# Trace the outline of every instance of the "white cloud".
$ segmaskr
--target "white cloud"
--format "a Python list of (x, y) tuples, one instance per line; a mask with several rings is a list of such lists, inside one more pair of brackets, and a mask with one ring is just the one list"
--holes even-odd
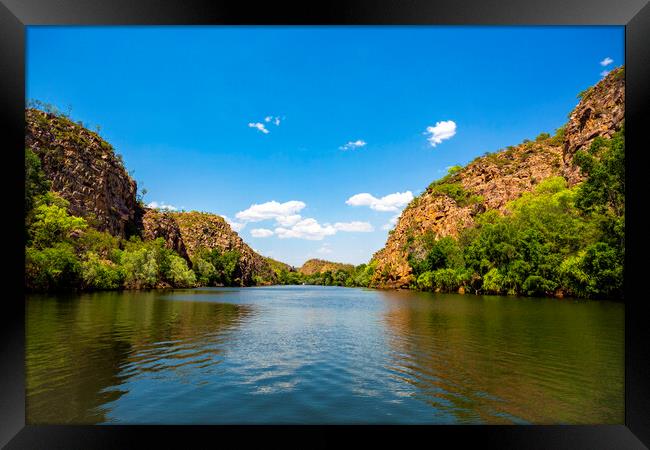
[(269, 116), (265, 117), (264, 121), (268, 123), (270, 122), (277, 126), (279, 126), (281, 122), (281, 118), (277, 116)]
[[(250, 234), (254, 237), (268, 237), (275, 234), (280, 239), (292, 238), (314, 240), (321, 240), (325, 237), (333, 235), (339, 232), (370, 232), (375, 230), (370, 223), (358, 221), (346, 222), (338, 222), (333, 225), (328, 223), (320, 224), (315, 218), (304, 218), (298, 213), (307, 206), (304, 202), (294, 200), (281, 203), (274, 201), (252, 205), (247, 209), (239, 212), (235, 215), (242, 228), (246, 223), (273, 220), (277, 223), (275, 230), (263, 228), (252, 229)], [(231, 223), (230, 219), (225, 218)]]
[(348, 232), (370, 232), (374, 231), (373, 226), (367, 222), (355, 221), (344, 223), (340, 222), (334, 223), (334, 227), (337, 231)]
[(399, 214), (397, 214), (390, 219), (388, 223), (384, 224), (382, 227), (383, 230), (388, 230), (392, 229), (396, 225), (401, 213)]
[(224, 219), (230, 226), (235, 232), (239, 232), (245, 228), (246, 224), (247, 223), (238, 222), (234, 221), (230, 218), (228, 216), (222, 215), (221, 217), (225, 218)]
[(609, 64), (613, 63), (613, 59), (609, 57), (606, 57), (606, 58), (601, 61), (600, 60), (600, 65), (604, 67), (604, 66), (611, 65)]
[(444, 140), (450, 139), (452, 137), (456, 134), (456, 129), (457, 127), (454, 121), (448, 120), (450, 121), (443, 121), (437, 122), (435, 126), (427, 126), (425, 134), (430, 134), (428, 140), (432, 147), (434, 147), (439, 144)]
[(314, 218), (307, 218), (299, 221), (290, 228), (282, 227), (275, 228), (275, 233), (280, 239), (292, 238), (312, 240), (322, 240), (324, 237), (336, 234), (337, 230), (333, 226), (328, 224), (324, 225), (319, 224)]
[(599, 74), (603, 77), (607, 76), (610, 72), (611, 71), (605, 70), (603, 71)]
[(268, 134), (269, 132), (268, 128), (267, 130), (264, 124), (259, 122), (254, 123), (250, 122), (252, 123), (248, 123), (248, 125), (249, 127), (258, 129), (261, 132), (265, 134)]
[(261, 228), (257, 229), (252, 229), (250, 234), (254, 237), (259, 238), (264, 238), (272, 236), (274, 233), (272, 230)]
[(367, 144), (365, 141), (361, 140), (358, 140), (354, 141), (350, 141), (344, 145), (338, 148), (341, 150), (351, 150), (365, 146)]
[(331, 245), (328, 243), (323, 243), (319, 249), (317, 249), (317, 252), (323, 254), (328, 254), (332, 253)]
[(339, 232), (371, 232), (375, 230), (370, 223), (357, 221), (349, 222), (338, 222), (333, 225), (328, 223), (320, 224), (315, 218), (304, 218), (289, 227), (277, 227), (274, 233), (281, 239), (291, 238), (313, 240), (322, 240), (324, 237), (333, 235)]
[(253, 204), (247, 209), (236, 214), (237, 219), (244, 222), (256, 222), (265, 220), (274, 219), (282, 226), (290, 226), (298, 222), (301, 217), (297, 213), (303, 209), (306, 205), (303, 201), (287, 201), (289, 202), (280, 203), (276, 201), (272, 201), (261, 204)]
[(163, 202), (152, 201), (146, 206), (153, 209), (157, 209), (169, 211), (176, 211), (179, 209), (178, 208), (172, 205), (168, 204), (166, 204)]
[(407, 191), (402, 193), (393, 193), (380, 198), (377, 198), (368, 193), (363, 193), (357, 194), (349, 198), (345, 203), (352, 206), (368, 206), (372, 209), (378, 211), (397, 211), (408, 204), (413, 199), (413, 195), (411, 191)]
[(276, 217), (276, 222), (280, 225), (284, 227), (288, 227), (292, 226), (302, 219), (302, 216), (298, 214), (293, 214), (295, 215), (281, 216)]

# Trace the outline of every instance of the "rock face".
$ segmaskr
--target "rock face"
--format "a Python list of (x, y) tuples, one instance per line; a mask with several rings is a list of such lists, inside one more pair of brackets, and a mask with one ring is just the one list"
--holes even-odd
[(303, 264), (298, 271), (300, 273), (308, 276), (316, 274), (320, 274), (324, 273), (328, 271), (334, 272), (338, 270), (348, 271), (352, 271), (354, 268), (354, 266), (350, 264), (339, 263), (333, 262), (317, 259), (310, 259)]
[(52, 189), (70, 202), (70, 213), (89, 219), (98, 229), (109, 232), (114, 235), (124, 237), (138, 232), (142, 212), (136, 199), (137, 187), (136, 182), (130, 178), (121, 161), (115, 154), (112, 147), (97, 134), (65, 118), (34, 109), (26, 109), (26, 124), (25, 145), (40, 157), (45, 174), (52, 183)]
[(252, 285), (256, 276), (262, 277), (267, 283), (275, 280), (276, 276), (269, 263), (261, 256), (252, 250), (230, 227), (222, 217), (213, 214), (194, 212), (171, 213), (142, 207), (137, 200), (137, 186), (110, 145), (95, 133), (64, 117), (33, 109), (27, 109), (25, 145), (40, 157), (45, 175), (52, 183), (52, 189), (70, 202), (70, 214), (86, 218), (98, 229), (123, 238), (133, 235), (139, 235), (146, 240), (163, 238), (167, 246), (189, 261), (199, 249), (218, 249), (222, 251), (236, 250), (240, 253), (239, 266), (241, 284)]
[(179, 226), (172, 214), (160, 211), (154, 209), (146, 208), (142, 220), (142, 237), (146, 240), (152, 240), (158, 238), (163, 238), (167, 247), (175, 251), (184, 258), (189, 261), (189, 259)]
[(260, 276), (267, 280), (271, 281), (275, 279), (275, 274), (266, 259), (255, 252), (246, 244), (222, 217), (214, 214), (199, 212), (178, 212), (176, 213), (167, 213), (177, 225), (187, 255), (190, 259), (201, 249), (227, 251), (237, 251), (240, 255), (238, 266), (241, 276), (242, 285), (252, 285), (254, 276)]
[(222, 252), (229, 251), (237, 251), (240, 255), (238, 266), (242, 285), (248, 285), (253, 284), (255, 276), (260, 276), (268, 282), (274, 281), (276, 276), (268, 260), (255, 252), (245, 243), (222, 217), (214, 214), (199, 212), (165, 212), (147, 208), (142, 220), (142, 234), (144, 239), (150, 239), (163, 238), (167, 247), (174, 250), (190, 262), (200, 249), (210, 250), (217, 249)]
[(588, 148), (594, 138), (599, 136), (610, 138), (612, 134), (620, 129), (624, 120), (625, 112), (625, 76), (624, 67), (614, 70), (603, 80), (583, 93), (581, 102), (573, 111), (566, 126), (565, 139), (563, 147), (563, 174), (570, 184), (574, 184), (582, 180), (578, 169), (571, 164), (573, 156), (579, 150)]
[(548, 177), (562, 175), (572, 184), (582, 181), (579, 169), (573, 166), (573, 157), (578, 150), (586, 148), (598, 136), (608, 138), (622, 127), (624, 116), (624, 68), (618, 68), (589, 90), (572, 113), (563, 133), (553, 137), (547, 136), (478, 158), (442, 182), (447, 187), (452, 186), (455, 190), (444, 189), (435, 183), (408, 205), (402, 213), (384, 248), (373, 255), (373, 262), (377, 265), (370, 285), (387, 289), (406, 287), (414, 280), (407, 260), (409, 250), (416, 251), (413, 247), (415, 238), (431, 231), (437, 238), (448, 236), (457, 237), (462, 229), (473, 226), (476, 215), (487, 210), (503, 211), (507, 203), (532, 190), (536, 184)]

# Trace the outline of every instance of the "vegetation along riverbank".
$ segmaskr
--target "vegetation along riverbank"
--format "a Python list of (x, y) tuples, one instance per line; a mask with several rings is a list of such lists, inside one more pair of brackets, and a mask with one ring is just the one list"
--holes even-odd
[(540, 296), (572, 296), (592, 298), (623, 298), (623, 264), (625, 248), (625, 212), (624, 67), (612, 71), (596, 85), (579, 94), (579, 101), (566, 124), (553, 134), (542, 133), (534, 139), (475, 159), (465, 167), (451, 167), (446, 176), (433, 182), (405, 208), (385, 244), (368, 263), (357, 266), (310, 259), (299, 269), (257, 254), (220, 215), (203, 212), (169, 212), (146, 207), (134, 181), (109, 143), (56, 108), (36, 102), (26, 110), (25, 191), (25, 284), (29, 290), (42, 291), (66, 289), (130, 289), (229, 285), (314, 284)]

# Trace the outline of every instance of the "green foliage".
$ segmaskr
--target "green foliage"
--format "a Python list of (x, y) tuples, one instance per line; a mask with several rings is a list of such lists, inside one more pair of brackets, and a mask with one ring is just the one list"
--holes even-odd
[(81, 263), (81, 271), (82, 287), (86, 289), (106, 290), (111, 289), (117, 289), (121, 287), (124, 280), (124, 273), (121, 268), (111, 261), (101, 259), (95, 252), (88, 252), (86, 255), (86, 260)]
[(540, 142), (545, 141), (551, 138), (551, 136), (549, 133), (543, 132), (544, 133), (540, 133), (535, 139), (536, 142)]
[(67, 211), (65, 206), (59, 201), (50, 202), (46, 201), (40, 203), (34, 209), (33, 216), (33, 220), (29, 231), (29, 235), (34, 246), (38, 248), (50, 247), (60, 242), (69, 242), (71, 238), (71, 232), (75, 231), (82, 232), (87, 226), (86, 221), (82, 218), (70, 215)]
[(578, 93), (577, 98), (581, 100), (586, 99), (592, 91), (592, 87), (590, 87)]
[(624, 215), (625, 195), (625, 165), (624, 132), (623, 130), (608, 140), (598, 137), (592, 143), (588, 152), (578, 151), (573, 160), (580, 168), (582, 173), (588, 176), (587, 180), (580, 187), (576, 205), (583, 211), (620, 216)]
[(523, 292), (530, 296), (538, 296), (551, 295), (554, 291), (557, 286), (556, 282), (549, 280), (537, 275), (532, 275), (527, 277), (522, 286)]
[(47, 179), (42, 169), (39, 157), (30, 149), (25, 149), (25, 216), (29, 215), (34, 207), (36, 199), (49, 191), (51, 183)]
[(419, 289), (426, 290), (433, 290), (435, 286), (434, 275), (432, 271), (425, 271), (418, 275), (417, 278), (416, 283)]
[(376, 268), (377, 262), (373, 260), (367, 264), (363, 264), (356, 266), (351, 276), (352, 284), (353, 286), (369, 287)]
[(429, 233), (407, 240), (408, 259), (418, 288), (428, 290), (453, 291), (462, 286), (482, 293), (532, 295), (552, 295), (558, 291), (574, 296), (602, 298), (620, 298), (623, 294), (625, 184), (624, 161), (624, 130), (607, 140), (596, 138), (588, 152), (577, 152), (576, 161), (587, 178), (582, 184), (569, 188), (562, 177), (549, 178), (538, 184), (535, 189), (508, 204), (506, 214), (490, 211), (477, 216), (475, 226), (464, 230), (457, 240), (448, 237), (437, 240)]
[(66, 242), (60, 242), (51, 247), (41, 249), (30, 247), (26, 248), (25, 263), (25, 268), (26, 286), (29, 289), (40, 290), (57, 290), (75, 287), (79, 282), (79, 278), (81, 269), (81, 265), (75, 253), (72, 245)]
[(500, 294), (506, 292), (506, 279), (504, 275), (500, 272), (498, 268), (494, 267), (483, 276), (483, 291), (487, 293)]
[(69, 105), (66, 112), (59, 109), (56, 105), (38, 100), (34, 99), (30, 99), (28, 102), (28, 107), (30, 108), (37, 109), (56, 116), (68, 119), (70, 118), (71, 110), (72, 109)]
[(616, 80), (621, 80), (625, 79), (625, 67), (621, 67), (620, 70), (617, 71), (614, 76)]
[(103, 232), (93, 228), (89, 227), (78, 238), (76, 245), (78, 249), (81, 253), (93, 253), (103, 259), (112, 260), (113, 262), (117, 262), (115, 259), (115, 250), (119, 248), (120, 244), (120, 239), (107, 232)]
[(155, 251), (143, 247), (141, 248), (133, 248), (127, 251), (121, 253), (120, 263), (125, 274), (124, 285), (127, 288), (133, 288), (137, 289), (148, 288), (154, 288), (159, 279), (159, 268)]
[(462, 171), (463, 167), (459, 165), (455, 165), (448, 168), (447, 173), (448, 176), (453, 176)]
[(556, 131), (555, 135), (551, 138), (549, 142), (550, 144), (558, 146), (563, 144), (564, 140), (565, 132), (566, 128), (567, 127), (563, 126), (559, 128)]
[(603, 242), (599, 242), (592, 245), (587, 248), (581, 262), (582, 269), (587, 274), (588, 282), (584, 288), (588, 296), (597, 297), (618, 297), (622, 296), (623, 280), (623, 263), (620, 249), (614, 248)]
[(204, 249), (196, 253), (197, 255), (193, 262), (193, 267), (197, 273), (198, 279), (209, 285), (222, 285), (226, 286), (250, 284), (254, 280), (242, 280), (240, 266), (239, 267), (240, 254), (236, 251), (228, 251), (222, 252), (218, 249), (208, 250)]
[(462, 207), (473, 204), (478, 203), (483, 201), (483, 196), (473, 195), (465, 190), (459, 181), (454, 183), (435, 183), (430, 186), (430, 192), (448, 196), (454, 200), (458, 205)]
[(169, 279), (172, 284), (177, 287), (193, 287), (196, 283), (196, 275), (188, 266), (186, 261), (179, 256), (171, 254), (169, 257), (170, 262), (169, 267)]
[(434, 282), (436, 287), (442, 291), (448, 292), (452, 292), (457, 290), (460, 286), (459, 278), (458, 274), (456, 270), (451, 268), (442, 268), (433, 272), (433, 276)]
[(300, 273), (294, 270), (289, 270), (284, 268), (277, 271), (277, 283), (283, 285), (299, 285), (304, 283), (304, 277)]
[(192, 267), (194, 271), (199, 285), (208, 286), (212, 284), (215, 279), (217, 275), (215, 267), (208, 261), (200, 257), (195, 257), (192, 262)]
[(419, 258), (415, 252), (409, 253), (409, 263), (416, 277), (425, 272), (448, 267), (453, 268), (463, 267), (461, 250), (456, 240), (450, 237), (444, 237), (437, 240), (433, 234), (428, 233), (419, 237), (418, 242), (416, 245), (419, 254), (425, 254)]

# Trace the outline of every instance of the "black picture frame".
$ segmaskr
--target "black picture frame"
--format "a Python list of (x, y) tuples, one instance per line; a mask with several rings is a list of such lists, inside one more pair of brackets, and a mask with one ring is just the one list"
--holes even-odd
[[(4, 158), (9, 158), (2, 172), (10, 210), (6, 214), (11, 228), (5, 228), (5, 242), (11, 252), (5, 259), (9, 262), (5, 274), (7, 284), (0, 314), (0, 444), (9, 448), (85, 448), (192, 447), (202, 441), (211, 446), (223, 446), (226, 438), (240, 447), (246, 444), (295, 446), (303, 448), (337, 446), (348, 443), (351, 436), (389, 446), (408, 445), (418, 439), (432, 447), (443, 441), (459, 446), (470, 444), (496, 448), (610, 449), (645, 448), (650, 445), (650, 358), (647, 319), (643, 308), (646, 303), (643, 258), (647, 246), (643, 231), (645, 156), (650, 148), (647, 130), (650, 71), (650, 5), (644, 0), (605, 1), (601, 0), (492, 1), (360, 0), (341, 2), (304, 3), (250, 2), (191, 0), (179, 1), (161, 0), (0, 0), (0, 89)], [(23, 265), (15, 262), (24, 260), (23, 233), (22, 198), (15, 193), (24, 186), (23, 169), (25, 82), (25, 26), (30, 25), (109, 25), (193, 24), (234, 25), (296, 24), (345, 25), (624, 25), (626, 50), (626, 169), (627, 173), (625, 291), (625, 425), (554, 426), (281, 426), (25, 426), (24, 316)], [(567, 51), (581, 51), (567, 44)]]

